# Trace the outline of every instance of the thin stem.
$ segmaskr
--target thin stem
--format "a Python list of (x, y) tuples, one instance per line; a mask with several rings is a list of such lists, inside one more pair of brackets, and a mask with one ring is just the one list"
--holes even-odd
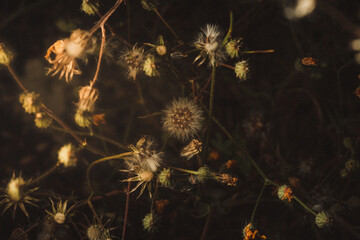
[(216, 67), (214, 67), (212, 68), (211, 79), (211, 85), (210, 94), (209, 111), (209, 118), (211, 121), (213, 114), (214, 97), (215, 90), (216, 77), (215, 79), (215, 77)]
[(230, 18), (229, 29), (227, 34), (224, 39), (222, 43), (222, 45), (225, 45), (231, 35), (233, 27), (233, 13), (234, 12), (230, 11)]
[(209, 213), (208, 215), (204, 226), (203, 229), (200, 240), (204, 240), (206, 239), (206, 235), (210, 224), (211, 218), (213, 214), (213, 210), (214, 209), (210, 208)]
[(268, 49), (270, 50), (253, 50), (245, 51), (241, 51), (242, 54), (248, 54), (263, 53), (272, 53), (276, 51), (272, 49)]
[(235, 67), (232, 66), (227, 64), (221, 63), (220, 65), (230, 69), (235, 70)]
[(254, 223), (254, 219), (257, 208), (259, 204), (259, 203), (264, 191), (267, 184), (265, 180), (261, 190), (259, 194), (255, 205), (251, 216), (250, 223)]
[(105, 23), (108, 19), (114, 12), (119, 6), (122, 2), (124, 0), (117, 0), (113, 7), (98, 21), (89, 32), (90, 36), (99, 28), (105, 24)]
[(127, 152), (123, 153), (115, 155), (102, 158), (95, 161), (90, 164), (87, 169), (87, 182), (89, 186), (91, 191), (92, 191), (92, 188), (90, 182), (90, 170), (97, 164), (114, 159), (121, 159), (126, 156), (133, 154), (132, 152)]
[(303, 207), (308, 211), (315, 216), (317, 216), (317, 213), (311, 209), (298, 198), (299, 197), (293, 196), (293, 200), (294, 199)]
[(125, 238), (125, 235), (127, 222), (129, 206), (130, 198), (130, 193), (131, 183), (129, 180), (127, 188), (127, 192), (126, 195), (127, 195), (126, 199), (126, 203), (124, 217), (123, 227), (122, 234), (122, 240), (126, 239)]
[(176, 33), (167, 22), (162, 16), (156, 8), (152, 8), (152, 9), (157, 15), (160, 19), (165, 25), (172, 33), (178, 41), (180, 43), (182, 43), (182, 41)]
[(92, 193), (87, 201), (89, 207), (93, 213), (98, 222), (103, 229), (104, 227), (102, 223), (101, 220), (98, 216), (92, 204), (91, 199), (92, 195)]
[(152, 197), (151, 206), (150, 208), (150, 212), (153, 213), (154, 206), (156, 197), (157, 194), (159, 181), (157, 179), (155, 188), (154, 193), (154, 195)]
[(191, 174), (198, 175), (198, 172), (197, 171), (189, 170), (181, 168), (173, 167), (169, 167), (171, 168), (178, 171), (187, 173)]
[(6, 65), (8, 69), (8, 70), (14, 79), (23, 91), (27, 93), (28, 91), (21, 82), (15, 73), (10, 65)]
[(60, 164), (58, 161), (56, 165), (55, 165), (47, 171), (33, 180), (26, 185), (30, 186), (33, 185), (33, 184), (38, 182), (47, 177), (53, 173), (55, 172), (60, 165)]
[(93, 86), (95, 83), (97, 79), (100, 68), (103, 52), (104, 46), (105, 46), (105, 42), (106, 38), (105, 29), (103, 25), (101, 25), (102, 37), (101, 44), (99, 52), (99, 57), (96, 71), (93, 79), (90, 83), (90, 87), (94, 87)]

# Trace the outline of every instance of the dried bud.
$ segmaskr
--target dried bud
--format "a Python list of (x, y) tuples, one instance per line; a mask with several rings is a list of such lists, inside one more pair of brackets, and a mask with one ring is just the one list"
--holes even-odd
[(90, 86), (83, 86), (79, 91), (79, 101), (77, 104), (78, 109), (76, 110), (79, 112), (87, 112), (92, 113), (94, 110), (94, 106), (99, 94), (98, 90)]
[(183, 148), (180, 155), (188, 160), (192, 158), (194, 156), (202, 151), (202, 143), (199, 141), (195, 139), (193, 139), (188, 145)]
[(170, 187), (171, 185), (170, 179), (172, 171), (170, 170), (172, 169), (168, 169), (164, 168), (160, 173), (158, 176), (158, 179), (160, 183), (163, 187)]
[(77, 160), (76, 156), (75, 155), (75, 150), (74, 146), (70, 143), (68, 144), (63, 146), (58, 152), (58, 161), (66, 167), (72, 167), (76, 166)]
[(228, 160), (226, 163), (226, 168), (229, 169), (233, 168), (236, 164), (236, 161), (234, 160)]
[(232, 58), (237, 57), (238, 57), (240, 48), (242, 45), (242, 38), (238, 39), (233, 39), (227, 42), (225, 46), (226, 53)]
[(34, 93), (36, 92), (22, 92), (19, 97), (19, 101), (23, 106), (23, 107), (27, 113), (36, 113), (40, 111), (41, 103), (39, 96), (41, 95)]
[(35, 114), (35, 125), (39, 128), (44, 128), (42, 129), (49, 127), (52, 122), (52, 118), (47, 114), (45, 113), (39, 112)]
[(159, 199), (161, 200), (156, 200), (155, 204), (156, 206), (156, 211), (160, 214), (162, 214), (165, 206), (167, 206), (169, 203), (170, 202), (166, 199)]
[(0, 43), (0, 64), (7, 65), (9, 65), (13, 58), (13, 54), (11, 53), (9, 49), (7, 49), (3, 43)]
[(227, 184), (229, 186), (235, 186), (233, 187), (237, 186), (238, 178), (234, 177), (230, 176), (232, 175), (226, 174), (220, 174), (218, 177), (218, 181), (222, 183)]
[(156, 50), (159, 55), (162, 56), (166, 54), (167, 50), (166, 46), (164, 45), (158, 45), (160, 46), (156, 46)]
[(244, 60), (239, 62), (235, 64), (235, 71), (234, 69), (236, 76), (241, 80), (239, 81), (243, 81), (247, 79), (247, 76), (249, 71), (248, 62)]

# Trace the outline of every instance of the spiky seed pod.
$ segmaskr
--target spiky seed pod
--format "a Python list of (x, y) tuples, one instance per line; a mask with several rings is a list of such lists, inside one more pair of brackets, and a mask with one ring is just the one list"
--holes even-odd
[(0, 43), (0, 64), (7, 65), (9, 65), (11, 62), (13, 58), (13, 55), (9, 49), (7, 49), (3, 43)]
[(100, 225), (94, 224), (96, 225), (92, 225), (88, 227), (87, 232), (87, 236), (89, 239), (90, 240), (101, 240), (102, 232), (102, 227)]
[(170, 180), (172, 172), (171, 169), (167, 168), (164, 168), (158, 175), (158, 179), (160, 183), (163, 187), (169, 187), (171, 186), (171, 182)]
[(180, 154), (181, 156), (186, 158), (188, 160), (192, 158), (194, 156), (202, 151), (202, 144), (199, 140), (195, 139), (193, 139), (188, 145), (183, 148)]
[(22, 105), (26, 113), (36, 113), (40, 111), (41, 106), (40, 95), (35, 93), (36, 92), (22, 92), (19, 97), (19, 101)]
[(143, 66), (144, 58), (144, 50), (141, 46), (139, 49), (136, 45), (131, 49), (129, 49), (124, 53), (121, 55), (119, 63), (122, 65), (126, 68), (127, 68), (127, 77), (135, 81), (138, 75), (141, 71)]
[(172, 101), (163, 112), (164, 112), (163, 123), (163, 129), (171, 136), (183, 141), (193, 136), (200, 130), (202, 126), (203, 116), (203, 112), (197, 104), (191, 100), (186, 98), (180, 98)]
[(96, 12), (98, 12), (100, 4), (99, 3), (97, 0), (83, 0), (81, 7), (81, 10), (86, 13), (86, 14), (91, 16), (96, 14)]
[(321, 228), (329, 227), (332, 221), (331, 217), (330, 216), (327, 212), (321, 211), (323, 212), (318, 213), (315, 218), (315, 222), (318, 227)]
[(143, 226), (144, 230), (148, 231), (149, 232), (153, 232), (157, 231), (156, 223), (158, 222), (159, 218), (158, 216), (153, 213), (148, 213), (143, 219)]
[(35, 120), (34, 118), (35, 124), (38, 128), (42, 128), (43, 129), (47, 128), (51, 125), (52, 121), (52, 119), (48, 114), (41, 112), (39, 112), (35, 114)]
[(58, 160), (60, 164), (64, 165), (64, 167), (72, 167), (76, 166), (77, 160), (76, 156), (75, 155), (75, 147), (70, 143), (61, 147), (59, 151), (58, 152)]
[(224, 50), (221, 41), (222, 34), (218, 26), (216, 25), (207, 24), (204, 28), (202, 28), (197, 38), (194, 42), (194, 46), (200, 51), (199, 55), (195, 58), (194, 62), (200, 61), (198, 66), (202, 65), (206, 59), (209, 59), (209, 65), (214, 67), (216, 63), (221, 63), (225, 58)]
[(241, 80), (239, 81), (243, 81), (247, 80), (249, 69), (248, 62), (244, 60), (236, 63), (234, 73), (235, 71), (236, 77), (237, 77)]
[(225, 47), (226, 51), (226, 52), (231, 58), (238, 57), (239, 55), (239, 51), (242, 45), (242, 38), (238, 39), (232, 39), (226, 43)]

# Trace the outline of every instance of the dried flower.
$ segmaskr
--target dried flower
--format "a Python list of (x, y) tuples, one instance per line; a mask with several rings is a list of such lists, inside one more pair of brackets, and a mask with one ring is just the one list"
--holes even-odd
[(99, 126), (101, 124), (106, 124), (105, 115), (105, 113), (101, 113), (103, 114), (94, 114), (93, 117), (93, 121), (94, 125)]
[(234, 73), (235, 71), (236, 77), (237, 77), (241, 80), (239, 81), (243, 81), (247, 80), (247, 77), (249, 70), (248, 62), (244, 60), (236, 63)]
[(153, 142), (152, 138), (148, 137), (143, 137), (137, 142), (136, 146), (130, 145), (129, 147), (132, 151), (131, 155), (125, 158), (128, 166), (130, 170), (133, 170), (136, 166), (140, 166), (141, 168), (145, 170), (149, 170), (153, 172), (156, 172), (162, 161), (163, 153), (155, 150), (153, 148), (154, 143)]
[(331, 225), (332, 220), (330, 216), (327, 212), (321, 211), (323, 212), (318, 213), (315, 218), (315, 222), (318, 227), (321, 228), (327, 227)]
[(226, 168), (229, 169), (233, 168), (236, 164), (236, 161), (234, 160), (228, 160), (226, 163)]
[[(89, 43), (90, 37), (88, 32), (78, 29), (71, 34), (69, 38), (63, 40), (59, 40), (52, 45), (47, 51), (45, 58), (50, 64), (54, 65), (49, 69), (47, 74), (53, 72), (52, 75), (53, 76), (60, 72), (60, 80), (64, 75), (67, 83), (72, 80), (74, 74), (81, 74), (81, 72), (76, 61), (76, 58), (81, 58), (84, 54), (87, 48), (89, 48)], [(55, 59), (50, 58), (52, 53), (56, 55)]]
[(238, 178), (234, 177), (230, 176), (232, 175), (226, 174), (220, 174), (217, 176), (217, 180), (222, 183), (227, 184), (229, 186), (235, 186), (233, 187), (237, 186)]
[(96, 0), (83, 0), (81, 7), (81, 10), (86, 13), (86, 14), (91, 16), (96, 14), (96, 12), (98, 12), (100, 3)]
[(47, 114), (45, 113), (39, 112), (35, 114), (35, 125), (39, 128), (45, 129), (45, 128), (49, 127), (52, 122), (52, 118)]
[(77, 160), (76, 156), (75, 155), (75, 147), (70, 143), (68, 144), (63, 146), (58, 152), (58, 159), (59, 163), (64, 165), (64, 167), (72, 167), (76, 166)]
[(259, 239), (263, 239), (263, 240), (267, 239), (265, 235), (260, 235), (258, 230), (255, 230), (252, 223), (249, 223), (243, 230), (243, 236), (244, 236), (243, 240), (247, 240), (256, 239), (258, 237)]
[(220, 155), (218, 151), (212, 149), (212, 151), (211, 149), (208, 157), (207, 160), (210, 161), (217, 161), (219, 159)]
[(144, 230), (148, 231), (149, 232), (153, 232), (157, 231), (156, 223), (158, 222), (159, 218), (158, 216), (153, 213), (150, 213), (146, 215), (143, 220), (143, 224)]
[(225, 48), (226, 52), (231, 58), (238, 57), (240, 48), (241, 48), (242, 44), (242, 38), (238, 38), (240, 39), (232, 39), (226, 43)]
[(141, 196), (147, 186), (148, 186), (149, 190), (149, 194), (151, 195), (150, 186), (151, 188), (151, 182), (154, 176), (154, 174), (153, 172), (149, 170), (145, 170), (137, 166), (134, 170), (121, 170), (127, 172), (131, 172), (135, 174), (137, 176), (122, 180), (125, 182), (130, 182), (135, 181), (139, 182), (137, 184), (130, 192), (131, 193), (135, 191), (141, 186), (140, 192), (138, 196), (139, 197)]
[(172, 172), (172, 170), (168, 168), (165, 168), (159, 173), (158, 178), (158, 179), (160, 183), (163, 187), (170, 187), (171, 185), (170, 179)]
[(56, 209), (53, 200), (50, 198), (49, 197), (52, 207), (52, 212), (45, 210), (47, 214), (49, 214), (55, 222), (59, 224), (63, 224), (65, 221), (67, 216), (71, 210), (75, 205), (74, 205), (68, 209), (66, 209), (67, 207), (67, 199), (64, 203), (60, 200), (57, 204)]
[(98, 98), (99, 94), (98, 90), (94, 88), (91, 86), (83, 86), (79, 91), (79, 101), (77, 104), (77, 111), (80, 112), (88, 112), (92, 113), (94, 111), (94, 107), (95, 103)]
[(35, 93), (36, 92), (22, 92), (19, 97), (19, 101), (22, 105), (25, 110), (25, 112), (30, 113), (36, 113), (40, 111), (41, 106), (40, 95)]
[(283, 185), (278, 188), (278, 194), (277, 192), (279, 199), (283, 200), (286, 199), (290, 202), (293, 197), (293, 193), (291, 188), (290, 187), (286, 185)]
[(198, 65), (199, 66), (203, 64), (208, 57), (209, 61), (209, 65), (214, 67), (216, 63), (222, 62), (225, 58), (223, 47), (221, 42), (221, 38), (222, 34), (218, 26), (216, 25), (207, 24), (201, 31), (198, 36), (194, 43), (195, 47), (200, 51), (199, 55), (195, 58), (194, 63), (200, 59), (201, 59)]
[(39, 188), (34, 188), (29, 190), (25, 188), (27, 183), (21, 176), (17, 177), (16, 178), (14, 173), (12, 177), (9, 182), (5, 191), (5, 195), (1, 195), (2, 199), (3, 198), (0, 202), (0, 205), (5, 204), (6, 204), (2, 212), (3, 215), (6, 211), (8, 209), (12, 206), (14, 206), (12, 216), (13, 220), (14, 219), (17, 206), (19, 206), (23, 213), (29, 218), (29, 215), (25, 207), (25, 204), (29, 204), (36, 207), (38, 206), (32, 202), (37, 201), (39, 200), (29, 196), (32, 192), (36, 191)]
[(0, 64), (7, 65), (9, 65), (13, 58), (13, 54), (11, 53), (9, 49), (7, 49), (3, 43), (0, 43)]
[(147, 76), (151, 77), (160, 75), (159, 74), (155, 61), (155, 57), (152, 55), (148, 55), (146, 58), (146, 59), (143, 66), (143, 70)]
[(194, 156), (202, 151), (202, 144), (199, 140), (195, 139), (193, 139), (188, 145), (183, 148), (180, 155), (188, 160), (192, 158)]
[(136, 45), (130, 50), (130, 49), (125, 52), (120, 58), (120, 64), (127, 68), (127, 76), (135, 81), (138, 74), (142, 69), (144, 60), (144, 50), (141, 46), (139, 49)]
[(102, 238), (101, 239), (102, 233), (102, 227), (99, 225), (98, 224), (94, 224), (94, 225), (89, 226), (87, 230), (87, 236), (89, 239), (90, 240), (101, 240)]
[(179, 98), (181, 99), (173, 100), (167, 107), (164, 111), (163, 124), (163, 129), (171, 136), (173, 136), (183, 141), (189, 138), (194, 136), (201, 128), (203, 119), (202, 114), (203, 116), (202, 110), (191, 100), (184, 98)]

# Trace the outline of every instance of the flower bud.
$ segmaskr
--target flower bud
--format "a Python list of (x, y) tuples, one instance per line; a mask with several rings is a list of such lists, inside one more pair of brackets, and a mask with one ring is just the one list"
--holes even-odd
[(0, 43), (0, 64), (7, 65), (9, 65), (13, 58), (13, 54), (11, 53), (9, 49), (7, 49), (3, 43)]
[(74, 146), (70, 143), (68, 144), (63, 146), (58, 152), (58, 161), (66, 167), (72, 167), (76, 166), (77, 160), (76, 156), (75, 155), (75, 150)]
[(331, 222), (331, 219), (329, 214), (323, 211), (323, 212), (318, 213), (315, 218), (315, 222), (318, 227), (320, 228), (324, 228), (330, 226)]
[(35, 114), (35, 124), (38, 128), (42, 128), (44, 129), (48, 127), (49, 127), (52, 122), (52, 119), (48, 114), (39, 112)]
[(171, 169), (168, 169), (164, 168), (160, 173), (158, 176), (158, 179), (160, 183), (163, 187), (170, 187), (171, 185), (170, 179), (171, 175)]
[(96, 14), (96, 13), (99, 9), (99, 2), (96, 0), (83, 0), (81, 7), (81, 10), (86, 13), (86, 14), (91, 16)]
[(34, 93), (36, 92), (22, 92), (19, 97), (19, 101), (22, 105), (25, 110), (25, 112), (30, 113), (36, 113), (40, 111), (41, 104), (39, 96), (41, 95)]
[(241, 80), (239, 81), (243, 81), (247, 79), (247, 75), (249, 71), (248, 62), (244, 60), (239, 62), (235, 64), (235, 71), (234, 69), (236, 76)]

